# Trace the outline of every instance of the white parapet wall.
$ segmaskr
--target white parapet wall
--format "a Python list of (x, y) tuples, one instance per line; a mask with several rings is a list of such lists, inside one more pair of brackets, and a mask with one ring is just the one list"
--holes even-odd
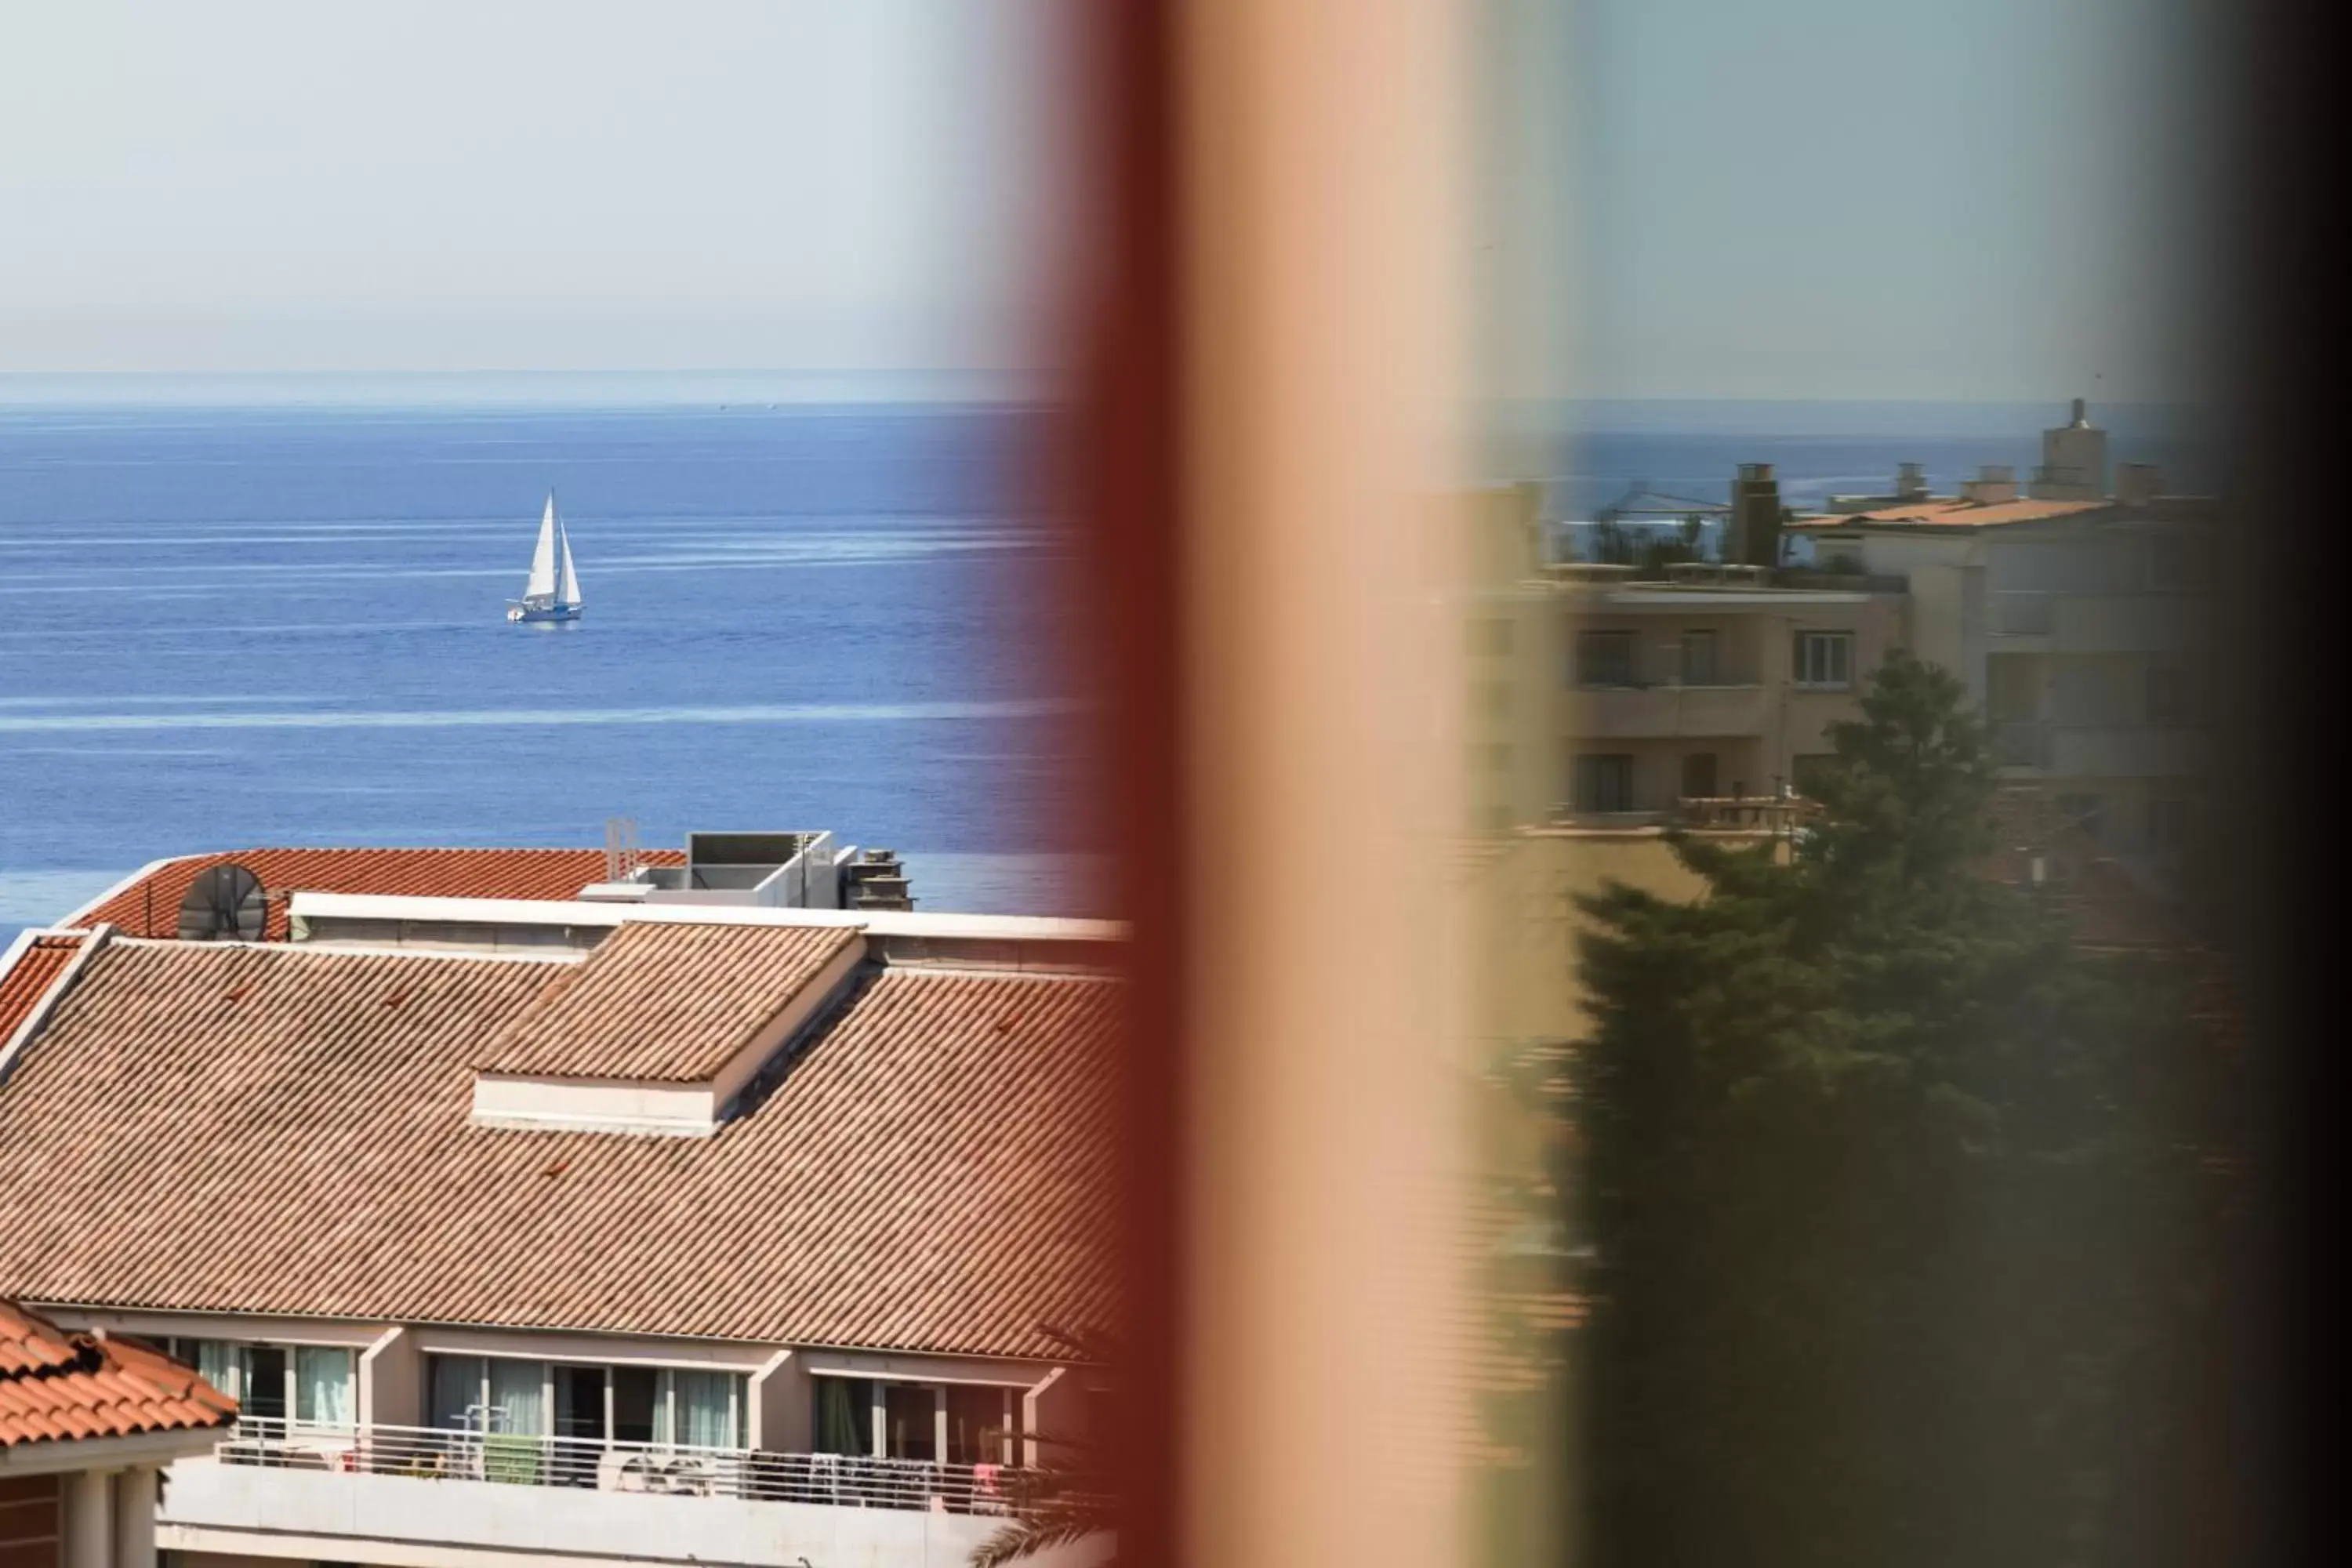
[[(803, 1563), (809, 1568), (965, 1568), (974, 1549), (1004, 1525), (1001, 1518), (919, 1510), (667, 1496), (232, 1465), (200, 1458), (173, 1465), (160, 1512), (156, 1543), (166, 1550), (263, 1558), (363, 1562), (387, 1568), (564, 1568), (625, 1562), (695, 1564), (699, 1568)], [(1112, 1542), (1105, 1539), (1034, 1560), (1042, 1568), (1087, 1568), (1109, 1557)]]

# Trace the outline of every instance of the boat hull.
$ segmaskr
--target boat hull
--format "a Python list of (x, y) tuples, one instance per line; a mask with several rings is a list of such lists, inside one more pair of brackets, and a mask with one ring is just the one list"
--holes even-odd
[(509, 606), (506, 616), (509, 622), (519, 624), (550, 623), (577, 621), (581, 615), (581, 605), (532, 605), (517, 604)]

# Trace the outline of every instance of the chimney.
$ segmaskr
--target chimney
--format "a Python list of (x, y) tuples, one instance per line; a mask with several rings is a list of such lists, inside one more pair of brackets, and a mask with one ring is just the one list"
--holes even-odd
[(1963, 482), (1960, 488), (1963, 500), (1981, 504), (2012, 501), (2018, 499), (2013, 468), (2008, 465), (1986, 464), (1981, 466), (1977, 479)]
[(1769, 463), (1742, 463), (1732, 487), (1731, 510), (1724, 548), (1725, 563), (1769, 568), (1778, 565), (1782, 509), (1774, 467)]
[(2071, 426), (2076, 428), (2086, 428), (2088, 424), (2086, 414), (2086, 401), (2083, 398), (2077, 397), (2072, 400), (2072, 412)]
[(1897, 500), (1903, 501), (1914, 501), (1925, 499), (1929, 491), (1922, 466), (1919, 462), (1904, 462), (1899, 464), (1895, 493)]

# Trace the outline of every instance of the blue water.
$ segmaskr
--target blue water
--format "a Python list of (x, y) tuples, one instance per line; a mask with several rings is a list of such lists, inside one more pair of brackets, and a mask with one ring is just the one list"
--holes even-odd
[[(512, 400), (478, 407), (0, 406), (0, 932), (56, 918), (152, 857), (258, 844), (599, 845), (608, 816), (634, 816), (644, 844), (677, 845), (693, 827), (821, 827), (906, 855), (922, 907), (1076, 913), (1090, 846), (1073, 840), (1047, 596), (1034, 591), (1046, 540), (1027, 510), (1020, 458), (1030, 419), (1009, 409), (824, 405), (531, 407)], [(1900, 460), (1921, 460), (1939, 489), (1994, 461), (2029, 470), (2062, 405), (1644, 405), (1549, 412), (1521, 431), (1500, 478), (1549, 478), (1555, 518), (1585, 516), (1634, 483), (1717, 502), (1740, 461), (1774, 461), (1791, 502), (1887, 487)], [(521, 584), (544, 492), (554, 487), (572, 532), (588, 609), (576, 626), (512, 627), (500, 617)], [(2116, 458), (2159, 460), (2200, 488), (2211, 476), (2162, 421), (2116, 410)]]
[[(1046, 599), (1025, 590), (1045, 540), (1024, 511), (1017, 412), (805, 407), (736, 410), (0, 410), (0, 932), (50, 918), (155, 856), (258, 844), (601, 845), (607, 817), (634, 816), (644, 844), (677, 845), (691, 828), (821, 827), (908, 856), (919, 907), (1066, 910), (1083, 845), (1063, 842)], [(576, 626), (516, 627), (502, 620), (504, 600), (520, 592), (545, 490), (556, 489), (572, 539), (588, 612)]]

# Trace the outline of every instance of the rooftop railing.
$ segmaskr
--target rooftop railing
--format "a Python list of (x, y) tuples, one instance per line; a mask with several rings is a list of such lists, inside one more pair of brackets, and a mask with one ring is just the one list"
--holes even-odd
[(382, 1426), (341, 1429), (247, 1417), (215, 1451), (223, 1464), (523, 1486), (978, 1514), (1006, 1514), (1011, 1491), (1023, 1473), (1009, 1466), (646, 1443), (505, 1433)]

